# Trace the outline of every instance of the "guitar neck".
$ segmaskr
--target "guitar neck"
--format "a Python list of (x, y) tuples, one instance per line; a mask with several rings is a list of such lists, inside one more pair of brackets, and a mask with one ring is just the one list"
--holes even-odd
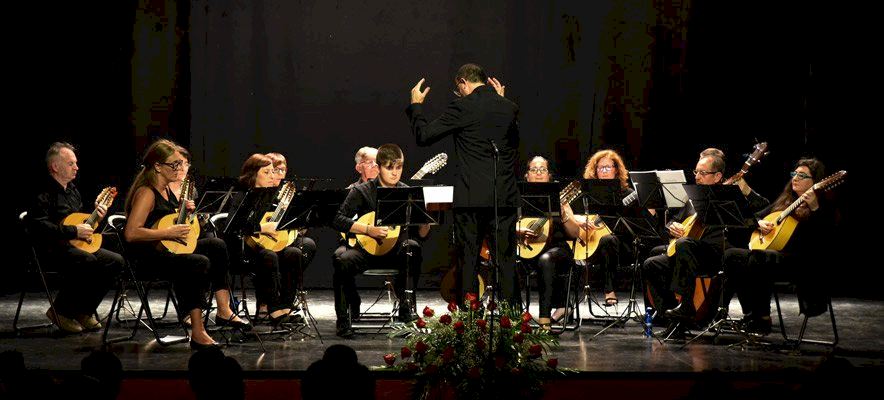
[(410, 179), (414, 180), (421, 179), (425, 176), (426, 172), (422, 169), (421, 169), (413, 175)]

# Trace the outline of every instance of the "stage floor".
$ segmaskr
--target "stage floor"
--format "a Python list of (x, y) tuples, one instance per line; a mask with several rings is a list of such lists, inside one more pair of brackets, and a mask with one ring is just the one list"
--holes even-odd
[[(826, 356), (832, 355), (846, 359), (855, 367), (879, 369), (884, 365), (884, 336), (879, 333), (884, 324), (884, 302), (836, 297), (833, 302), (840, 341), (833, 353), (828, 346), (802, 345), (800, 351), (786, 351), (776, 346), (742, 346), (743, 337), (735, 334), (723, 334), (715, 344), (710, 334), (684, 347), (684, 341), (661, 342), (644, 336), (642, 326), (637, 322), (628, 320), (623, 327), (615, 327), (596, 337), (602, 325), (586, 320), (578, 330), (565, 332), (559, 337), (560, 347), (550, 356), (559, 358), (559, 366), (587, 372), (644, 373), (686, 373), (715, 370), (719, 371), (749, 373), (784, 371), (813, 371)], [(305, 329), (312, 337), (297, 335), (264, 337), (265, 353), (254, 338), (224, 348), (225, 353), (237, 359), (249, 375), (262, 371), (300, 372), (322, 356), (325, 347), (340, 343), (356, 348), (361, 363), (370, 366), (382, 366), (385, 353), (398, 353), (405, 339), (388, 337), (385, 332), (366, 331), (349, 340), (335, 337), (332, 293), (328, 290), (311, 290), (308, 295), (311, 311), (317, 322), (319, 338), (313, 328)], [(2, 333), (0, 351), (14, 349), (23, 353), (27, 367), (58, 371), (78, 371), (82, 357), (101, 346), (101, 333), (62, 335), (55, 329), (39, 329), (17, 336), (12, 334), (12, 323), (18, 298), (16, 294), (0, 297), (0, 318)], [(113, 344), (110, 348), (121, 360), (125, 371), (132, 373), (185, 372), (191, 351), (186, 343), (165, 347), (158, 345), (148, 330), (142, 328), (135, 340)], [(23, 309), (22, 324), (45, 322), (46, 301), (36, 293), (30, 293)], [(790, 336), (797, 335), (801, 321), (795, 296), (787, 294), (783, 300), (785, 323)], [(828, 313), (809, 320), (806, 337), (832, 339)], [(446, 305), (436, 291), (418, 291), (418, 310), (428, 305), (442, 313)], [(775, 345), (784, 342), (778, 331), (774, 309), (774, 332), (763, 339)], [(735, 299), (730, 305), (731, 317), (740, 317), (739, 305)], [(364, 308), (376, 295), (362, 289)], [(162, 299), (157, 294), (152, 302), (154, 310), (162, 310)], [(628, 293), (618, 293), (621, 301), (618, 311), (623, 311)], [(110, 306), (109, 296), (98, 310), (106, 313)], [(111, 329), (111, 336), (123, 335), (127, 330)], [(587, 305), (582, 303), (581, 316), (586, 317)], [(388, 307), (385, 297), (377, 307)], [(266, 331), (270, 327), (259, 325), (257, 331)], [(169, 330), (167, 334), (180, 335), (181, 331)], [(215, 340), (223, 340), (222, 334), (214, 333)], [(537, 313), (535, 301), (531, 311)]]

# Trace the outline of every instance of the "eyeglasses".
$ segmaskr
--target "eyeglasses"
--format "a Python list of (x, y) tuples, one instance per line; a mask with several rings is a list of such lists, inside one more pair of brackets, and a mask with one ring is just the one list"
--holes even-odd
[(286, 174), (287, 170), (288, 169), (282, 168), (277, 168), (275, 169), (274, 169), (270, 172), (277, 174), (282, 175)]
[(160, 163), (158, 164), (164, 165), (168, 167), (173, 171), (177, 171), (183, 168), (187, 168), (190, 166), (189, 162), (180, 160), (170, 163)]
[(376, 167), (379, 165), (375, 162), (377, 161), (361, 161), (360, 163), (365, 165), (370, 168)]
[(612, 165), (605, 165), (603, 166), (598, 166), (596, 167), (597, 171), (601, 171), (606, 172), (614, 170), (616, 168)]
[(541, 174), (549, 172), (548, 168), (544, 167), (531, 167), (533, 168), (529, 168), (528, 170), (530, 173)]
[(719, 172), (717, 171), (707, 171), (697, 170), (693, 170), (694, 175), (704, 175), (702, 176), (711, 175)]
[(798, 172), (794, 171), (789, 174), (793, 178), (798, 178), (798, 180), (808, 179), (812, 179), (812, 176), (802, 172)]

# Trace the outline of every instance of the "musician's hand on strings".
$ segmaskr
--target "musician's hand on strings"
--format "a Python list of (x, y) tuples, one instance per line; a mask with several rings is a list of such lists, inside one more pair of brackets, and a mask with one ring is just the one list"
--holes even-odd
[(96, 211), (98, 214), (99, 218), (104, 218), (106, 214), (107, 210), (107, 207), (103, 205), (100, 205), (96, 204)]
[(261, 233), (271, 234), (276, 232), (277, 230), (278, 222), (270, 222), (266, 223), (262, 223), (261, 226)]
[(166, 231), (168, 240), (173, 240), (181, 243), (185, 243), (187, 237), (190, 231), (190, 226), (186, 224), (176, 224), (167, 228)]
[(521, 227), (522, 228), (517, 228), (517, 234), (521, 242), (526, 242), (530, 239), (533, 239), (537, 237), (537, 234), (531, 230), (530, 229)]
[(684, 230), (684, 226), (680, 223), (676, 222), (672, 222), (674, 223), (671, 223), (668, 229), (670, 235), (674, 238), (679, 238), (684, 236), (685, 231)]
[(371, 237), (375, 239), (385, 239), (388, 234), (388, 228), (384, 227), (368, 226), (366, 234)]
[(94, 232), (92, 227), (88, 224), (80, 224), (76, 225), (77, 233), (77, 238), (91, 243), (91, 236)]
[(196, 209), (195, 202), (192, 200), (187, 200), (185, 203), (186, 209), (191, 212), (195, 210)]
[(771, 222), (766, 220), (762, 220), (758, 221), (758, 228), (759, 232), (763, 235), (767, 235), (768, 234), (773, 230), (774, 226), (775, 225)]

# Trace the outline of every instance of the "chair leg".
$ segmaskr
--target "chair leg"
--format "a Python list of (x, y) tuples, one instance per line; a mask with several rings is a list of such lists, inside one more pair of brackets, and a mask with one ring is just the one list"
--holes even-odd
[[(26, 293), (26, 287), (23, 287), (19, 299), (13, 322), (13, 330), (14, 334), (18, 335), (23, 331), (51, 327), (54, 323), (46, 323), (23, 326), (18, 325), (21, 310)], [(50, 290), (44, 273), (37, 257), (36, 251), (31, 246), (32, 258), (33, 256), (34, 269), (29, 272), (31, 273), (35, 273), (39, 276), (43, 291), (50, 307), (54, 309), (54, 300)], [(57, 325), (57, 321), (53, 322)]]

